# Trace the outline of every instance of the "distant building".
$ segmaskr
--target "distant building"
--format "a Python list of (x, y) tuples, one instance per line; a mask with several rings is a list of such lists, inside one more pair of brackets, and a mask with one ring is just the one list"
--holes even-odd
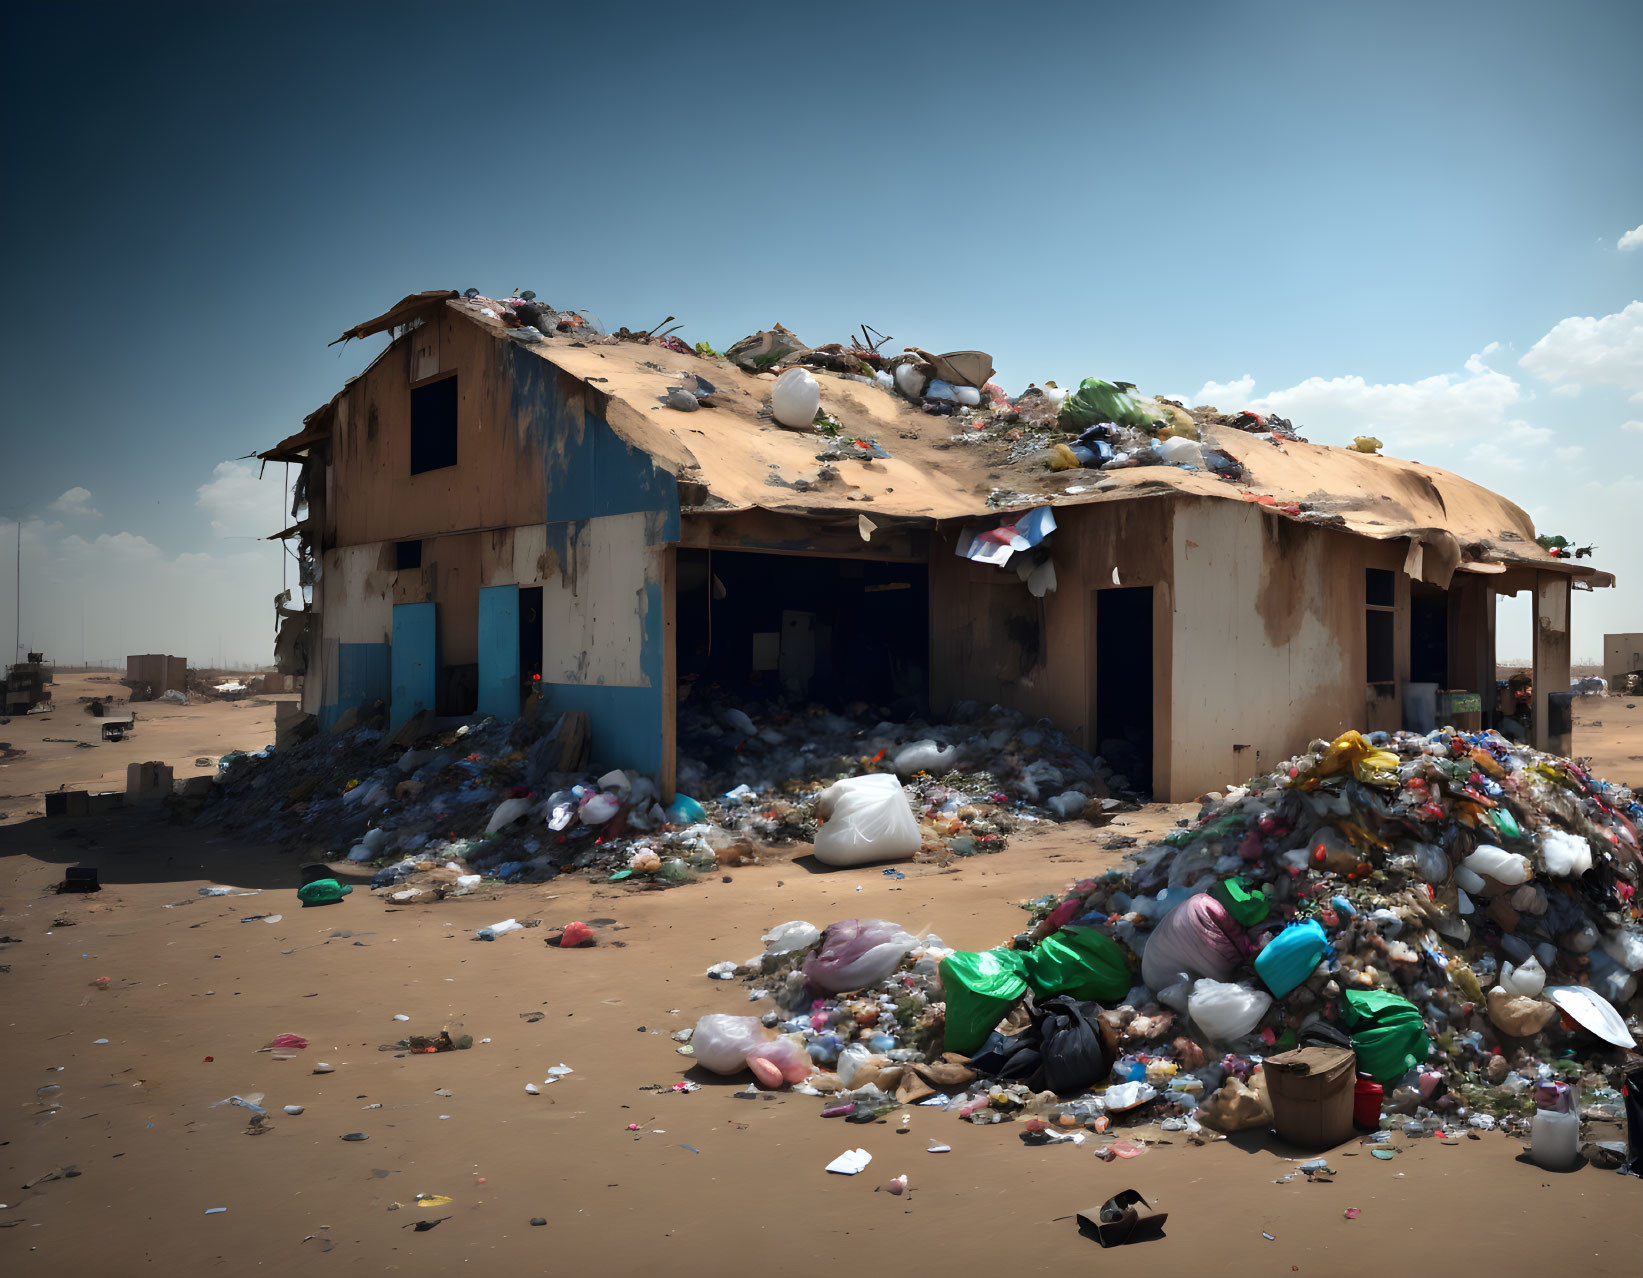
[(1643, 631), (1629, 633), (1605, 634), (1604, 641), (1603, 675), (1611, 684), (1622, 675), (1643, 671)]
[[(1243, 431), (1199, 409), (1196, 422), (1229, 477), (1171, 466), (1052, 472), (993, 432), (983, 435), (864, 381), (818, 374), (838, 435), (782, 428), (767, 416), (771, 378), (649, 341), (523, 330), (510, 303), (437, 292), (413, 295), (343, 338), (394, 331), (389, 348), (263, 459), (300, 465), (298, 522), (279, 536), (298, 540), (306, 598), (282, 600), (281, 670), (306, 673), (303, 706), (327, 725), (348, 709), (380, 698), (397, 726), (415, 713), (515, 715), (538, 674), (545, 712), (587, 711), (595, 763), (644, 769), (672, 791), (678, 689), (710, 684), (945, 710), (961, 699), (1002, 703), (1053, 721), (1089, 751), (1130, 754), (1158, 797), (1179, 800), (1263, 770), (1320, 734), (1398, 727), (1439, 689), (1477, 694), (1481, 712), (1440, 705), (1460, 725), (1494, 719), (1495, 598), (1527, 591), (1535, 603), (1535, 733), (1546, 741), (1546, 693), (1568, 688), (1570, 589), (1612, 584), (1607, 574), (1539, 549), (1529, 516), (1501, 496), (1434, 467)], [(1002, 567), (954, 552), (1040, 506), (1052, 508), (1056, 531)], [(707, 407), (685, 413), (660, 402), (689, 373), (712, 384)]]
[(145, 700), (158, 699), (168, 691), (187, 692), (187, 658), (161, 654), (127, 655), (125, 683), (133, 690), (132, 700)]

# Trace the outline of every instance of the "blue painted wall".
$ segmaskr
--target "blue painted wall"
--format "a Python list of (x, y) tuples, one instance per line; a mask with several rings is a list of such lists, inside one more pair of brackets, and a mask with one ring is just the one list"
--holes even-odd
[(437, 604), (426, 602), (394, 605), (392, 635), (390, 729), (395, 729), (423, 709), (434, 710), (437, 672)]
[(339, 643), (338, 648), (337, 710), (339, 714), (352, 707), (366, 705), (378, 699), (387, 701), (390, 693), (389, 648), (388, 643)]
[[(546, 541), (562, 565), (571, 562), (574, 542), (605, 517), (646, 512), (646, 546), (653, 550), (677, 542), (680, 534), (678, 493), (674, 476), (620, 438), (600, 415), (605, 400), (601, 393), (559, 372), (537, 356), (510, 349), (515, 413), (533, 413), (533, 425), (543, 432)], [(648, 686), (543, 683), (544, 703), (550, 714), (577, 709), (589, 713), (593, 762), (600, 767), (631, 767), (656, 775), (661, 765), (664, 698), (676, 695), (666, 678), (665, 603), (660, 585), (651, 585), (643, 622), (635, 615), (633, 625), (643, 627), (641, 667)]]
[(519, 588), (513, 584), (480, 588), (478, 607), (478, 712), (506, 720), (518, 718), (520, 705), (520, 643), (518, 611)]

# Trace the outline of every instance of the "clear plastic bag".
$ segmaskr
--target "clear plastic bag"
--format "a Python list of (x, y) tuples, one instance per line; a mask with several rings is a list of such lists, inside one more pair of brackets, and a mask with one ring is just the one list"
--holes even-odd
[(775, 1037), (757, 1018), (715, 1013), (700, 1018), (690, 1039), (697, 1063), (715, 1074), (733, 1075), (746, 1068), (748, 1053), (769, 1043)]
[(1272, 1003), (1271, 995), (1240, 985), (1205, 979), (1196, 983), (1189, 998), (1189, 1016), (1211, 1041), (1228, 1044), (1251, 1033)]
[(814, 841), (814, 855), (820, 863), (848, 867), (872, 862), (913, 859), (923, 842), (910, 804), (897, 779), (885, 773), (844, 779), (828, 788), (818, 797), (817, 814), (823, 821)]

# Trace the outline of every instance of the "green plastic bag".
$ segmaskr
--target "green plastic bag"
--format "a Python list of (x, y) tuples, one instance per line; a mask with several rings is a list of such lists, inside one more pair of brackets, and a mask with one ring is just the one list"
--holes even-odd
[(1028, 987), (1024, 974), (1025, 956), (1017, 951), (997, 949), (983, 952), (956, 952), (941, 961), (939, 968), (946, 996), (945, 1049), (968, 1056), (979, 1048), (997, 1024), (1026, 992)]
[(1045, 998), (1060, 994), (1071, 995), (1080, 1001), (1121, 1002), (1134, 983), (1134, 976), (1119, 945), (1100, 931), (1085, 927), (1065, 927), (1046, 939), (1024, 956), (1024, 976), (1036, 995)]
[(1213, 885), (1208, 893), (1224, 907), (1237, 923), (1246, 928), (1252, 927), (1267, 919), (1269, 906), (1264, 890), (1251, 887), (1243, 877), (1233, 877)]
[(1347, 990), (1342, 995), (1343, 1018), (1358, 1058), (1358, 1071), (1385, 1085), (1397, 1081), (1410, 1069), (1425, 1062), (1432, 1049), (1420, 1012), (1412, 1002), (1398, 995), (1378, 990)]
[(1082, 430), (1094, 424), (1108, 422), (1144, 429), (1152, 420), (1120, 387), (1095, 378), (1087, 378), (1063, 403), (1058, 415), (1058, 425), (1063, 430)]
[(333, 878), (314, 880), (299, 888), (297, 894), (305, 906), (331, 904), (340, 902), (344, 896), (352, 892), (352, 885), (343, 885)]

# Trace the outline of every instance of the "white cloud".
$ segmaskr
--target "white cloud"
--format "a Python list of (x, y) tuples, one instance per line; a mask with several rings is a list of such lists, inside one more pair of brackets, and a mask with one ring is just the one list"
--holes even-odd
[(1469, 356), (1465, 364), (1466, 370), (1474, 374), (1480, 374), (1490, 371), (1489, 366), (1485, 361), (1489, 357), (1500, 350), (1500, 343), (1492, 340), (1482, 351)]
[(1567, 383), (1553, 387), (1550, 393), (1554, 396), (1565, 398), (1573, 398), (1578, 397), (1582, 389), (1579, 383)]
[[(30, 520), (23, 524), (22, 632), (25, 648), (46, 652), (62, 663), (76, 663), (82, 658), (120, 662), (126, 653), (162, 651), (183, 654), (196, 663), (216, 662), (220, 656), (235, 664), (264, 664), (271, 658), (273, 631), (273, 598), (281, 583), (280, 547), (246, 542), (245, 549), (219, 554), (186, 553), (174, 556), (141, 535), (125, 530), (92, 538), (63, 533), (62, 525)], [(9, 645), (13, 631), (12, 556), (0, 554), (0, 631)], [(0, 541), (9, 546), (14, 526), (0, 523)]]
[(1246, 374), (1236, 380), (1225, 383), (1206, 381), (1196, 394), (1188, 398), (1186, 402), (1192, 406), (1213, 406), (1228, 412), (1238, 411), (1245, 407), (1253, 391), (1255, 381), (1251, 375)]
[(1570, 445), (1558, 447), (1555, 451), (1558, 458), (1565, 461), (1571, 461), (1583, 455), (1585, 450), (1583, 445)]
[(1643, 224), (1621, 235), (1617, 246), (1620, 251), (1630, 251), (1643, 248)]
[(1392, 447), (1469, 437), (1483, 431), (1497, 432), (1511, 424), (1507, 412), (1523, 398), (1520, 385), (1507, 375), (1488, 370), (1466, 377), (1443, 374), (1405, 383), (1370, 383), (1355, 374), (1328, 379), (1314, 377), (1289, 388), (1263, 395), (1248, 405), (1260, 412), (1275, 412), (1293, 421), (1315, 441), (1343, 444), (1360, 433), (1379, 437)]
[(210, 480), (196, 490), (196, 506), (207, 515), (216, 537), (267, 537), (284, 526), (282, 519), (284, 500), (282, 485), (277, 479), (260, 480), (256, 465), (241, 461), (223, 461), (216, 466)]
[(67, 515), (91, 518), (100, 517), (100, 512), (90, 505), (91, 493), (85, 487), (76, 486), (70, 488), (50, 504), (50, 509)]
[(1561, 394), (1565, 385), (1611, 385), (1643, 394), (1643, 301), (1634, 301), (1619, 312), (1601, 317), (1571, 317), (1561, 320), (1520, 359), (1519, 364), (1544, 381), (1555, 384)]
[(1643, 434), (1643, 420), (1632, 420), (1622, 423), (1620, 429), (1624, 431)]

